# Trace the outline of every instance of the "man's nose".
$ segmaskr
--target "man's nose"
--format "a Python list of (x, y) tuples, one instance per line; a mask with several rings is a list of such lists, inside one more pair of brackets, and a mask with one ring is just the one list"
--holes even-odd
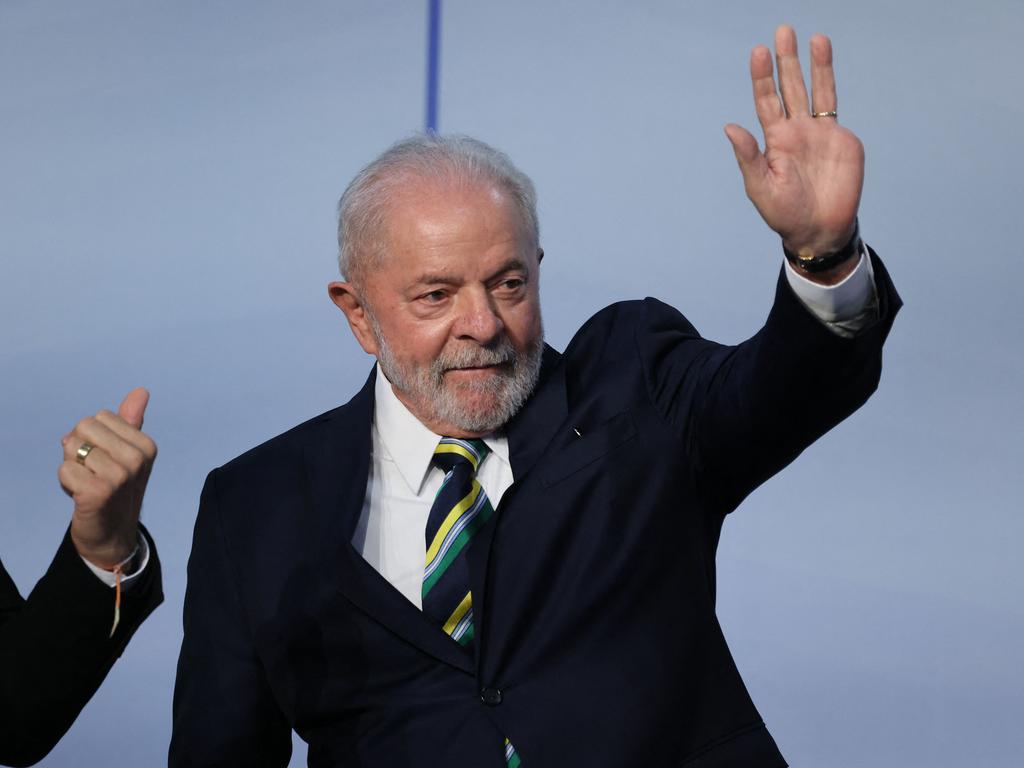
[(504, 329), (504, 324), (491, 302), (489, 296), (485, 293), (481, 295), (464, 296), (465, 302), (456, 321), (455, 334), (458, 338), (474, 341), (483, 346), (490, 344), (502, 334)]

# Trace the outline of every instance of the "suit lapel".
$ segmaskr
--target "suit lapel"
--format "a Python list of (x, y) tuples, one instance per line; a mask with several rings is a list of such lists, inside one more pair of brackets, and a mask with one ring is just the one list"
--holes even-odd
[(369, 475), (375, 374), (375, 368), (361, 391), (345, 406), (325, 415), (313, 441), (305, 448), (308, 495), (307, 499), (319, 524), (316, 528), (318, 556), (325, 573), (334, 574), (333, 582), (344, 596), (359, 609), (400, 637), (441, 661), (468, 672), (472, 672), (472, 662), (465, 651), (433, 624), (367, 563), (351, 544), (363, 505)]
[(568, 411), (564, 368), (561, 364), (562, 356), (549, 346), (545, 345), (540, 378), (535, 391), (524, 407), (506, 427), (513, 477), (518, 481), (529, 472), (565, 421)]
[(564, 368), (561, 364), (561, 355), (546, 344), (540, 377), (534, 393), (520, 412), (506, 427), (514, 483), (503, 496), (494, 515), (474, 537), (467, 551), (475, 621), (477, 626), (478, 662), (486, 645), (487, 569), (495, 532), (501, 515), (526, 475), (534, 466), (560, 428), (564, 428), (568, 410)]

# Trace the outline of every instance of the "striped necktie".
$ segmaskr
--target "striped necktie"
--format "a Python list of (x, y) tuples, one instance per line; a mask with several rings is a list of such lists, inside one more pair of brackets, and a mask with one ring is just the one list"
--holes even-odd
[[(473, 650), (474, 626), (468, 564), (466, 559), (468, 543), (493, 514), (493, 507), (474, 474), (490, 450), (482, 440), (444, 437), (435, 449), (432, 462), (446, 474), (429, 513), (425, 534), (426, 558), (422, 587), (423, 612), (472, 655)], [(504, 750), (508, 768), (520, 768), (520, 758), (511, 742), (506, 737)]]
[(468, 565), (466, 558), (468, 542), (493, 513), (493, 508), (474, 474), (489, 451), (483, 440), (442, 438), (434, 451), (433, 464), (446, 473), (429, 513), (426, 529), (426, 561), (422, 586), (423, 611), (458, 643), (472, 652), (474, 629)]

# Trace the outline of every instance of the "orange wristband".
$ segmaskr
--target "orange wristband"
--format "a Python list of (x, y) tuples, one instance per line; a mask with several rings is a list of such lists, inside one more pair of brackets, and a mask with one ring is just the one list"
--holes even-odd
[(119, 624), (122, 589), (121, 583), (124, 572), (125, 566), (129, 565), (134, 560), (138, 553), (139, 548), (138, 545), (128, 558), (110, 568), (103, 568), (115, 575), (115, 594), (114, 617), (109, 637), (112, 638)]

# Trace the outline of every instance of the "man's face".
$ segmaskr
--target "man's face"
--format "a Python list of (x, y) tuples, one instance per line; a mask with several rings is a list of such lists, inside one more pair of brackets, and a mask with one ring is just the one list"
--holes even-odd
[(539, 256), (522, 231), (517, 209), (505, 194), (490, 186), (463, 188), (435, 183), (413, 185), (402, 192), (390, 207), (381, 264), (370, 267), (362, 279), (362, 300), (371, 339), (364, 339), (353, 325), (364, 348), (376, 355), (397, 396), (427, 427), (439, 434), (466, 437), (482, 436), (502, 426), (526, 400), (536, 383), (543, 346), (538, 284)]

